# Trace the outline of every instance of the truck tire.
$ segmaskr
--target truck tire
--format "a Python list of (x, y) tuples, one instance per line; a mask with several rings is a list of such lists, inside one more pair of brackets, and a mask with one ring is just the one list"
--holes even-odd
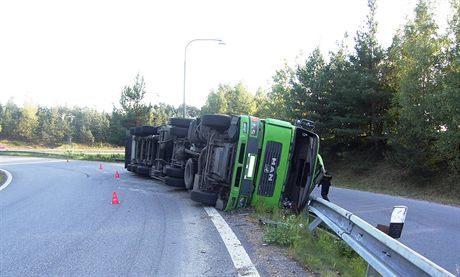
[(188, 133), (188, 128), (176, 127), (171, 127), (170, 132), (171, 135), (174, 136), (181, 138), (183, 138), (187, 137)]
[(135, 126), (134, 135), (136, 135), (137, 136), (141, 134), (142, 128), (141, 126), (137, 126), (136, 128)]
[(153, 176), (151, 177), (161, 177), (163, 173), (161, 172), (163, 171), (157, 170), (153, 170), (152, 174)]
[(140, 132), (139, 135), (146, 136), (150, 135), (154, 135), (158, 133), (157, 132), (158, 127), (156, 126), (141, 126)]
[(178, 168), (170, 166), (166, 166), (165, 169), (165, 174), (168, 176), (178, 178), (184, 178), (184, 169), (182, 168)]
[(136, 127), (131, 127), (129, 130), (131, 135), (135, 135), (136, 129)]
[(202, 191), (192, 190), (190, 195), (192, 200), (199, 202), (205, 205), (215, 206), (216, 202), (217, 202), (218, 194), (216, 193), (204, 192)]
[(231, 117), (226, 115), (203, 115), (201, 119), (201, 124), (217, 130), (222, 132), (228, 129), (230, 125), (231, 121)]
[(185, 118), (170, 118), (170, 125), (177, 127), (188, 128), (190, 124), (191, 121), (193, 121), (193, 119)]
[(193, 159), (189, 158), (185, 166), (184, 175), (184, 181), (186, 189), (190, 190), (193, 188), (194, 182), (194, 177), (197, 170), (197, 164)]
[(168, 176), (166, 177), (165, 178), (165, 184), (172, 187), (185, 188), (184, 179), (182, 178), (177, 178)]
[(142, 176), (149, 176), (150, 172), (150, 168), (146, 166), (138, 166), (137, 169), (137, 173)]

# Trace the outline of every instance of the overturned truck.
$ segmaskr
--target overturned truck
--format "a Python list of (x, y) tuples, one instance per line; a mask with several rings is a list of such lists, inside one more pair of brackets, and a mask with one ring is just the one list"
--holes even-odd
[(281, 207), (301, 211), (307, 203), (309, 194), (322, 177), (324, 167), (319, 156), (319, 138), (312, 130), (312, 122), (305, 120), (300, 120), (294, 125), (284, 121), (269, 118), (265, 119), (244, 115), (235, 116), (221, 115), (205, 115), (196, 119), (172, 118), (169, 124), (161, 126), (146, 126), (131, 128), (129, 137), (126, 144), (126, 154), (125, 167), (130, 171), (164, 181), (166, 185), (188, 189), (192, 200), (227, 211), (250, 205), (263, 205), (267, 207)]

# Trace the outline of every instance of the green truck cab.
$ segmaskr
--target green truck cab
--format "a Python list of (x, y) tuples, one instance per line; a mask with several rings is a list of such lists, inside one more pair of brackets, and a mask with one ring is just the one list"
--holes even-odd
[(198, 159), (198, 169), (195, 175), (195, 182), (191, 195), (192, 200), (206, 204), (214, 205), (219, 209), (227, 211), (250, 205), (263, 205), (269, 207), (283, 207), (298, 211), (303, 209), (314, 186), (321, 179), (323, 166), (319, 156), (319, 137), (311, 131), (308, 121), (300, 121), (295, 125), (276, 119), (265, 119), (244, 115), (236, 116), (206, 115), (201, 118), (201, 123), (197, 130), (206, 141), (206, 145), (201, 152), (203, 156)]

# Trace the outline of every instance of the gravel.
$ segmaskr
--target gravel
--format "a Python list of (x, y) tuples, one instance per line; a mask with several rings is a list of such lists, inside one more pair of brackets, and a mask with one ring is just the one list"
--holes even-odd
[(259, 224), (257, 219), (251, 216), (252, 212), (247, 210), (240, 210), (228, 213), (221, 213), (234, 232), (235, 232), (249, 254), (254, 264), (257, 268), (262, 276), (314, 276), (314, 274), (309, 272), (292, 259), (288, 257), (287, 248), (280, 247), (275, 245), (270, 245), (263, 242), (262, 238), (264, 230), (264, 227)]

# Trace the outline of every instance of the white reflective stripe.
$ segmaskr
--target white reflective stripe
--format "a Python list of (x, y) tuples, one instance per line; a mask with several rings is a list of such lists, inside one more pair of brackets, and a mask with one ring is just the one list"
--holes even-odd
[(2, 171), (6, 174), (7, 178), (6, 182), (2, 185), (0, 187), (0, 191), (4, 189), (11, 183), (12, 179), (12, 174), (6, 170), (2, 169), (0, 169), (0, 171)]
[(239, 240), (233, 232), (226, 222), (215, 208), (211, 207), (204, 207), (205, 210), (210, 217), (212, 221), (220, 235), (228, 251), (239, 276), (249, 276), (258, 277), (260, 276), (256, 268)]
[(252, 178), (253, 176), (254, 167), (255, 163), (255, 156), (250, 154), (249, 155), (249, 159), (247, 175), (246, 177), (248, 178)]
[(393, 209), (391, 216), (390, 223), (404, 223), (407, 212), (407, 207), (405, 206), (394, 206)]

